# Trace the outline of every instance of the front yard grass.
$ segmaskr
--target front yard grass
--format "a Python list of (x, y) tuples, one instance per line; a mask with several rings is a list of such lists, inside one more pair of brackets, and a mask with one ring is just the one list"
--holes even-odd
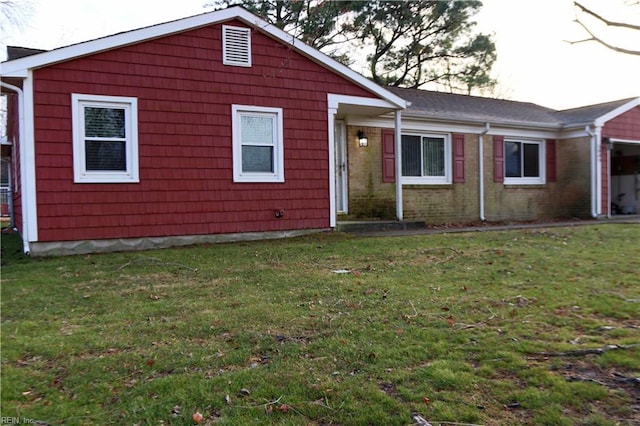
[(132, 425), (194, 425), (194, 413), (203, 414), (199, 424), (374, 425), (410, 425), (416, 414), (433, 424), (542, 425), (636, 425), (640, 417), (640, 225), (598, 224), (589, 226), (380, 238), (366, 238), (336, 233), (281, 240), (212, 245), (150, 251), (39, 259), (21, 257), (14, 235), (2, 235), (1, 330), (1, 416), (53, 425), (127, 424)]

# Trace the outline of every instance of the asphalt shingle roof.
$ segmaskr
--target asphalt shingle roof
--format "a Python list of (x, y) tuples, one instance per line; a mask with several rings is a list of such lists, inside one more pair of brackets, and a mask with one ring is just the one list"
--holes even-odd
[(412, 103), (402, 114), (409, 117), (414, 117), (477, 122), (488, 122), (494, 124), (517, 124), (560, 128), (575, 124), (590, 122), (619, 107), (635, 98), (630, 98), (594, 105), (560, 111), (530, 103), (440, 92), (392, 87), (386, 89)]

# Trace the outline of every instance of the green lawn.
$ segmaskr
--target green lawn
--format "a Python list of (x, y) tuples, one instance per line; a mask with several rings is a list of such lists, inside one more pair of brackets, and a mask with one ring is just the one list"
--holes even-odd
[(340, 234), (323, 234), (293, 239), (213, 245), (151, 251), (39, 259), (22, 258), (15, 235), (2, 234), (1, 331), (2, 400), (1, 415), (56, 425), (193, 425), (196, 411), (204, 416), (199, 424), (374, 425), (410, 425), (415, 412), (433, 424), (536, 425), (636, 425), (640, 423), (640, 246), (640, 225), (597, 224), (589, 226), (380, 238), (366, 238)]

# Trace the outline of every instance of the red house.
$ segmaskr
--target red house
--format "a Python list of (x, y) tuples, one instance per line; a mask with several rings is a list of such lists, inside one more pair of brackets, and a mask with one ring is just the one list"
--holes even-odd
[(461, 223), (475, 221), (519, 221), (573, 217), (598, 218), (640, 213), (640, 96), (560, 111), (529, 103), (380, 86), (244, 10), (236, 7), (115, 35), (46, 52), (22, 48), (10, 48), (10, 59), (2, 64), (1, 88), (8, 96), (8, 139), (2, 146), (3, 158), (10, 151), (11, 167), (3, 167), (3, 192), (11, 191), (13, 222), (22, 236), (25, 252), (38, 255), (153, 248), (197, 243), (283, 237), (339, 227), (338, 220), (410, 220), (416, 223)]
[(12, 148), (15, 225), (22, 236), (25, 252), (35, 255), (83, 253), (108, 250), (139, 249), (213, 241), (281, 237), (331, 228), (336, 225), (335, 186), (334, 121), (350, 115), (375, 117), (395, 111), (399, 123), (399, 112), (408, 105), (401, 97), (372, 82), (243, 9), (236, 7), (157, 25), (44, 52), (11, 59), (2, 64), (2, 91), (9, 94), (9, 136)]

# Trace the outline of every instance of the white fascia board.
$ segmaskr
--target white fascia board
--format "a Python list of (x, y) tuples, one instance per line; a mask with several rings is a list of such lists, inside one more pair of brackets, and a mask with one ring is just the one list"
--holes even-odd
[(389, 108), (396, 109), (400, 107), (399, 105), (390, 101), (382, 99), (336, 94), (328, 94), (328, 108), (337, 109), (341, 104), (346, 105), (368, 106), (369, 107), (389, 109)]
[(594, 126), (601, 127), (608, 121), (626, 112), (635, 107), (640, 105), (640, 97), (637, 97), (607, 113), (602, 116), (595, 119), (593, 123)]
[(625, 139), (617, 138), (610, 138), (610, 141), (613, 143), (633, 144), (635, 145), (640, 144), (640, 140)]
[(328, 56), (297, 39), (291, 35), (245, 10), (239, 6), (198, 15), (117, 34), (9, 61), (2, 63), (2, 76), (7, 77), (27, 78), (27, 70), (38, 68), (76, 58), (145, 41), (234, 19), (240, 20), (279, 41), (290, 46), (294, 49), (308, 58), (335, 72), (392, 104), (397, 108), (403, 109), (408, 106), (408, 102)]

